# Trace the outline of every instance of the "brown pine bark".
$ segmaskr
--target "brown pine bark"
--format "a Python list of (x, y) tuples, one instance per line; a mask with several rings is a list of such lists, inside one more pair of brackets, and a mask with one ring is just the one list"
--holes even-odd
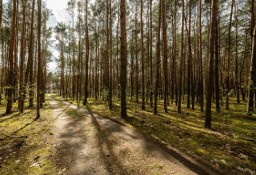
[(126, 5), (125, 0), (120, 0), (120, 22), (121, 36), (120, 41), (121, 39), (121, 51), (120, 55), (121, 65), (120, 76), (121, 94), (121, 117), (125, 119), (127, 118), (127, 114), (126, 99), (126, 94), (127, 76), (127, 48), (126, 29)]
[(33, 0), (32, 4), (31, 21), (30, 32), (29, 47), (28, 60), (28, 64), (29, 84), (29, 108), (33, 108), (34, 106), (33, 102), (34, 98), (34, 90), (33, 86), (34, 78), (34, 70), (33, 72), (34, 66), (34, 34), (34, 22), (35, 0)]
[(41, 95), (42, 91), (41, 84), (42, 68), (42, 64), (41, 51), (41, 0), (36, 1), (38, 2), (38, 53), (37, 51), (38, 55), (38, 62), (37, 69), (38, 67), (37, 78), (37, 117), (36, 117), (37, 119), (40, 118), (40, 113), (41, 99)]
[(112, 16), (112, 0), (109, 0), (109, 19), (110, 17), (109, 22), (109, 47), (110, 45), (109, 52), (109, 109), (112, 110), (113, 108), (112, 96), (113, 88), (113, 68), (112, 70), (113, 65), (112, 50), (112, 27), (113, 23)]
[(230, 77), (231, 67), (230, 69), (231, 63), (231, 36), (232, 24), (233, 14), (234, 0), (232, 0), (231, 6), (230, 19), (229, 24), (228, 41), (228, 49), (227, 47), (228, 55), (227, 67), (228, 66), (227, 72), (226, 85), (226, 110), (229, 110), (229, 93), (231, 88), (230, 81)]
[(177, 68), (176, 70), (177, 65), (176, 62), (177, 56), (176, 58), (177, 52), (177, 47), (176, 43), (177, 43), (176, 35), (177, 21), (176, 23), (177, 13), (176, 15), (177, 9), (177, 2), (178, 1), (174, 0), (173, 8), (172, 23), (172, 33), (173, 37), (172, 48), (172, 59), (173, 57), (172, 64), (172, 75), (171, 82), (172, 80), (171, 87), (171, 100), (173, 104), (174, 96), (176, 99), (176, 106), (178, 101), (177, 89), (176, 72)]
[(190, 102), (191, 90), (191, 86), (192, 70), (192, 54), (191, 37), (191, 1), (189, 1), (189, 12), (188, 27), (187, 31), (188, 33), (188, 37), (187, 35), (188, 41), (188, 56), (187, 71), (188, 71), (187, 74), (187, 108), (190, 108)]
[(200, 109), (202, 113), (204, 110), (204, 85), (203, 81), (204, 83), (203, 72), (203, 67), (202, 50), (202, 21), (201, 17), (202, 19), (202, 0), (199, 0), (199, 18), (198, 22), (199, 38), (199, 51), (198, 55), (199, 63), (199, 82), (198, 87), (199, 91), (199, 95)]
[(168, 111), (167, 107), (168, 103), (168, 85), (169, 87), (168, 80), (168, 63), (167, 59), (168, 55), (167, 42), (167, 29), (166, 12), (166, 0), (162, 0), (162, 14), (163, 36), (163, 65), (164, 83), (164, 110), (166, 114)]
[[(84, 89), (85, 87), (84, 92), (84, 98), (83, 105), (86, 105), (88, 102), (87, 97), (88, 99), (88, 84), (89, 62), (89, 38), (88, 21), (88, 0), (85, 0), (85, 8), (86, 6), (85, 11), (85, 36), (86, 34), (85, 39), (86, 37), (85, 42), (85, 82)], [(98, 96), (98, 88), (95, 88), (95, 89), (97, 93), (96, 93), (97, 95), (95, 96)], [(97, 48), (97, 41), (96, 42), (96, 50)], [(98, 76), (96, 74), (96, 80)], [(97, 38), (95, 39), (97, 40)], [(97, 79), (96, 81), (98, 81)], [(97, 51), (96, 52), (97, 54)]]
[(141, 67), (142, 75), (141, 75), (142, 80), (141, 84), (142, 82), (142, 110), (145, 110), (145, 65), (144, 61), (145, 63), (144, 52), (144, 39), (143, 24), (143, 0), (141, 0), (140, 4), (141, 6), (140, 21), (140, 25), (141, 41)]
[(218, 39), (216, 35), (217, 16), (218, 12), (218, 0), (212, 0), (211, 5), (211, 18), (210, 37), (210, 44), (209, 48), (210, 53), (209, 58), (208, 73), (207, 80), (208, 78), (207, 85), (206, 103), (205, 120), (205, 128), (211, 129), (211, 109), (212, 103), (213, 85), (213, 78), (214, 68), (213, 70), (214, 62), (214, 56), (215, 50), (214, 48), (215, 40)]
[(215, 95), (216, 111), (219, 112), (220, 112), (221, 108), (220, 110), (220, 95), (219, 78), (219, 39), (217, 38), (221, 37), (219, 35), (219, 22), (217, 19), (216, 30), (215, 37), (216, 35), (215, 44), (215, 73), (214, 71), (215, 75)]
[(19, 106), (18, 106), (20, 113), (23, 113), (24, 109), (25, 92), (24, 75), (24, 66), (25, 56), (26, 42), (25, 37), (26, 39), (26, 0), (22, 0), (22, 30), (21, 34), (20, 51), (20, 77), (19, 82), (20, 80), (19, 97)]
[(152, 16), (152, 0), (149, 0), (149, 7), (150, 5), (149, 9), (150, 13), (149, 11), (150, 20), (149, 18), (150, 22), (149, 26), (150, 24), (149, 35), (149, 41), (150, 53), (149, 57), (150, 61), (150, 105), (153, 109), (153, 43), (152, 45), (153, 39), (153, 31)]
[(9, 51), (9, 66), (8, 70), (7, 87), (8, 85), (7, 92), (7, 99), (6, 114), (11, 114), (12, 110), (13, 97), (14, 81), (13, 79), (14, 75), (13, 76), (14, 68), (14, 49), (16, 33), (17, 14), (17, 0), (13, 0), (13, 10), (12, 15), (11, 32), (10, 44)]
[(158, 26), (157, 37), (156, 60), (156, 66), (155, 77), (155, 81), (154, 98), (154, 114), (157, 114), (158, 112), (157, 101), (158, 97), (159, 85), (159, 74), (160, 70), (159, 72), (161, 62), (160, 57), (161, 52), (160, 47), (160, 39), (161, 39), (160, 35), (161, 27), (162, 11), (162, 0), (159, 3), (159, 7)]
[(181, 108), (182, 92), (183, 88), (182, 90), (183, 85), (182, 87), (183, 78), (182, 73), (183, 75), (183, 68), (184, 52), (184, 23), (185, 19), (183, 18), (185, 18), (184, 9), (185, 11), (184, 6), (184, 0), (182, 0), (182, 19), (181, 36), (181, 48), (180, 53), (181, 51), (180, 57), (179, 74), (179, 84), (178, 101), (178, 113), (181, 113)]

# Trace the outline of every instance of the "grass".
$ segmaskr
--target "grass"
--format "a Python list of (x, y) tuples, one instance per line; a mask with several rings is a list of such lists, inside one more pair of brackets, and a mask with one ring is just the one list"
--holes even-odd
[(35, 110), (28, 109), (28, 103), (25, 104), (25, 109), (24, 114), (20, 114), (17, 110), (17, 103), (14, 103), (13, 108), (14, 112), (10, 115), (7, 116), (3, 115), (5, 112), (5, 104), (0, 106), (0, 114), (3, 114), (0, 118), (0, 175), (19, 174), (56, 174), (60, 171), (56, 168), (55, 162), (52, 160), (52, 156), (55, 152), (54, 147), (54, 141), (52, 131), (51, 132), (53, 119), (48, 101), (45, 102), (44, 108), (40, 110), (41, 112), (41, 118), (35, 121), (36, 114)]
[[(208, 164), (226, 174), (256, 174), (256, 117), (247, 117), (246, 112), (246, 103), (236, 104), (235, 99), (230, 99), (230, 110), (223, 110), (219, 115), (213, 107), (212, 126), (212, 130), (204, 129), (204, 113), (199, 112), (199, 106), (196, 105), (196, 110), (187, 109), (185, 105), (182, 106), (182, 114), (177, 114), (175, 105), (169, 105), (167, 114), (163, 112), (163, 101), (160, 101), (158, 106), (159, 114), (154, 116), (152, 113), (152, 109), (147, 104), (145, 112), (141, 110), (140, 105), (128, 100), (127, 106), (130, 125), (146, 135), (155, 139), (167, 146), (175, 147), (188, 155), (193, 157), (201, 162)], [(114, 108), (112, 111), (108, 110), (108, 105), (101, 101), (96, 101), (93, 99), (89, 99), (89, 106), (93, 112), (100, 114), (100, 115), (124, 122), (126, 122), (120, 118), (120, 102), (116, 98), (114, 101)]]

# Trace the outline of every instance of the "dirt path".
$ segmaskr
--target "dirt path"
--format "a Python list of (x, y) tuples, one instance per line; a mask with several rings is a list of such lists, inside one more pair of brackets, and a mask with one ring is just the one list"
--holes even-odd
[[(55, 117), (56, 115), (54, 134), (56, 140), (58, 144), (56, 146), (57, 153), (54, 158), (58, 163), (59, 167), (63, 170), (60, 174), (75, 175), (120, 175), (125, 174), (133, 175), (168, 175), (173, 174), (186, 175), (199, 174), (194, 171), (188, 168), (165, 151), (155, 144), (148, 141), (141, 135), (134, 130), (128, 127), (120, 125), (115, 122), (92, 113), (82, 108), (78, 110), (76, 106), (66, 102), (61, 102), (62, 106), (58, 106), (56, 101), (51, 100), (51, 104)], [(68, 111), (73, 110), (78, 112), (78, 115), (68, 115)]]

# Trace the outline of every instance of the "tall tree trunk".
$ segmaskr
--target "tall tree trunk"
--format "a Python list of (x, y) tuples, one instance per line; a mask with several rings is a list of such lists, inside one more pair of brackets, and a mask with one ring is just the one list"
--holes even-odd
[(153, 27), (152, 22), (152, 0), (149, 0), (150, 2), (149, 1), (150, 5), (150, 30), (149, 28), (150, 32), (149, 30), (150, 34), (149, 37), (150, 37), (149, 41), (150, 47), (150, 106), (153, 107), (153, 43), (152, 45), (153, 39), (153, 29), (152, 25)]
[(34, 18), (35, 4), (35, 0), (33, 0), (32, 4), (31, 21), (30, 35), (29, 48), (28, 59), (29, 65), (28, 63), (29, 69), (28, 67), (29, 71), (29, 108), (33, 108), (34, 107), (33, 102), (34, 98), (33, 79), (34, 60), (33, 56), (34, 54)]
[(235, 5), (235, 24), (236, 28), (235, 43), (236, 52), (235, 59), (235, 77), (236, 91), (237, 103), (240, 103), (240, 93), (239, 80), (237, 79), (239, 79), (238, 75), (239, 77), (238, 73), (239, 75), (238, 60), (238, 24), (237, 9), (237, 5)]
[(24, 66), (25, 56), (26, 42), (25, 37), (26, 39), (26, 0), (22, 0), (22, 27), (20, 51), (20, 83), (19, 100), (19, 109), (20, 113), (23, 113), (24, 109), (25, 92), (24, 79)]
[(164, 110), (166, 114), (168, 111), (167, 107), (168, 103), (168, 85), (169, 87), (168, 80), (168, 64), (167, 60), (168, 55), (167, 44), (167, 29), (166, 12), (166, 0), (162, 0), (162, 10), (163, 32), (163, 66), (164, 82)]
[(131, 40), (130, 51), (131, 62), (130, 69), (130, 100), (133, 100), (134, 90), (134, 31), (132, 34), (132, 40), (131, 38), (132, 42)]
[(40, 99), (42, 91), (41, 84), (42, 68), (41, 50), (41, 0), (38, 0), (38, 64), (37, 81), (37, 117), (35, 118), (40, 118), (40, 113), (41, 99), (41, 97)]
[(191, 1), (189, 1), (189, 12), (188, 27), (189, 25), (187, 32), (188, 30), (188, 56), (187, 71), (188, 71), (187, 74), (187, 108), (190, 108), (190, 103), (191, 87), (192, 70), (192, 54), (191, 37)]
[(162, 0), (159, 3), (159, 10), (158, 14), (159, 13), (158, 23), (157, 40), (156, 61), (156, 66), (155, 77), (155, 81), (154, 98), (154, 114), (157, 114), (158, 113), (157, 102), (159, 87), (159, 74), (160, 70), (159, 72), (161, 62), (160, 57), (161, 52), (160, 47), (160, 42), (161, 36), (160, 38), (161, 32), (160, 34), (161, 30), (161, 25), (162, 9)]
[(215, 36), (216, 34), (215, 43), (215, 73), (214, 71), (215, 75), (215, 89), (216, 109), (217, 112), (220, 112), (221, 108), (220, 110), (220, 95), (219, 78), (219, 38), (218, 40), (219, 36), (219, 24), (220, 22), (217, 18), (216, 31)]
[(181, 35), (181, 48), (180, 52), (181, 52), (180, 56), (180, 60), (179, 75), (179, 86), (178, 103), (178, 113), (181, 113), (181, 107), (182, 93), (182, 89), (183, 91), (182, 86), (183, 88), (182, 84), (183, 78), (182, 80), (183, 68), (184, 50), (184, 23), (185, 19), (183, 18), (185, 18), (184, 9), (185, 11), (184, 6), (184, 0), (182, 0), (182, 18)]
[(120, 56), (121, 64), (120, 76), (121, 92), (121, 117), (123, 118), (127, 118), (127, 114), (126, 99), (126, 93), (127, 75), (127, 48), (126, 29), (126, 5), (125, 0), (120, 0), (120, 20), (121, 36), (120, 41), (121, 39), (121, 52)]
[(229, 93), (231, 88), (230, 85), (230, 73), (231, 69), (230, 71), (231, 61), (231, 36), (232, 24), (233, 12), (234, 0), (232, 0), (231, 7), (230, 17), (229, 26), (228, 41), (228, 60), (227, 64), (228, 68), (226, 83), (226, 110), (229, 110)]
[(113, 24), (112, 19), (112, 0), (108, 0), (110, 1), (109, 4), (109, 12), (110, 10), (109, 15), (110, 20), (109, 23), (109, 46), (110, 44), (109, 53), (109, 109), (111, 110), (113, 109), (112, 94), (112, 90), (113, 92), (112, 88), (113, 84), (112, 82), (113, 72), (112, 68), (113, 64), (112, 51), (112, 22)]
[(255, 85), (255, 81), (256, 63), (256, 34), (255, 19), (254, 8), (255, 10), (254, 4), (254, 0), (251, 0), (251, 40), (252, 46), (251, 63), (250, 70), (249, 85), (248, 98), (247, 111), (248, 115), (252, 115), (252, 114), (254, 111), (254, 107)]
[(205, 121), (205, 128), (211, 128), (211, 109), (212, 103), (213, 85), (213, 78), (214, 68), (213, 70), (214, 62), (214, 48), (215, 40), (217, 40), (218, 39), (216, 35), (217, 16), (218, 12), (218, 0), (212, 0), (211, 9), (212, 9), (211, 14), (211, 19), (210, 38), (210, 45), (209, 47), (210, 49), (208, 74), (207, 89), (206, 102)]
[(141, 62), (142, 78), (142, 83), (141, 81), (142, 85), (142, 110), (145, 110), (145, 72), (144, 68), (145, 70), (144, 55), (144, 40), (143, 25), (143, 0), (141, 0), (141, 4), (140, 2), (141, 7), (140, 20), (140, 25), (141, 41)]
[(174, 0), (174, 4), (173, 7), (174, 5), (173, 9), (174, 7), (173, 14), (173, 18), (172, 16), (173, 20), (172, 22), (173, 28), (172, 26), (173, 30), (172, 33), (173, 37), (173, 41), (172, 48), (173, 48), (172, 55), (173, 59), (172, 64), (172, 77), (171, 90), (172, 98), (171, 96), (172, 102), (173, 103), (174, 97), (175, 95), (176, 101), (176, 106), (178, 101), (178, 100), (177, 96), (178, 98), (177, 92), (178, 94), (177, 89), (176, 69), (177, 71), (176, 66), (176, 62), (177, 56), (176, 58), (177, 52), (177, 47), (176, 42), (177, 44), (176, 37), (177, 36), (176, 34), (177, 22), (176, 24), (177, 13), (176, 15), (177, 9), (177, 2), (178, 1)]
[(107, 98), (104, 99), (109, 101), (109, 47), (110, 49), (109, 44), (109, 0), (107, 0), (106, 3), (106, 9), (107, 7), (106, 14), (106, 46), (104, 54), (105, 54), (104, 57), (105, 64), (104, 71), (104, 85), (107, 97)]
[(17, 0), (13, 0), (13, 11), (12, 15), (11, 32), (10, 44), (9, 51), (9, 67), (8, 72), (7, 87), (8, 85), (7, 94), (7, 99), (6, 114), (11, 114), (12, 110), (13, 96), (13, 92), (14, 86), (13, 88), (14, 83), (13, 80), (14, 74), (13, 76), (14, 68), (14, 64), (13, 66), (14, 60), (14, 48), (16, 33), (17, 14)]
[(256, 27), (254, 27), (254, 31), (252, 45), (251, 63), (250, 70), (249, 85), (248, 98), (247, 111), (248, 115), (252, 115), (252, 114), (254, 111), (254, 100), (255, 92), (256, 82), (255, 78), (256, 74)]
[(203, 72), (203, 67), (202, 50), (202, 27), (201, 25), (202, 21), (201, 17), (202, 19), (202, 0), (199, 0), (199, 18), (198, 22), (199, 34), (199, 52), (198, 56), (199, 60), (199, 86), (198, 90), (199, 88), (200, 104), (200, 109), (202, 113), (204, 110), (204, 85), (203, 81), (204, 83)]
[(239, 84), (241, 92), (243, 102), (244, 100), (245, 102), (245, 90), (243, 85), (242, 87), (243, 80), (242, 82), (242, 77), (245, 64), (247, 56), (247, 49), (248, 45), (247, 47), (248, 37), (248, 33), (246, 32), (245, 36), (246, 34), (244, 46), (244, 51), (242, 64), (240, 68), (239, 77)]
[(135, 9), (136, 7), (135, 12), (135, 49), (136, 65), (136, 103), (140, 102), (139, 101), (139, 67), (138, 52), (138, 46), (137, 42), (138, 43), (137, 26), (137, 15), (138, 11), (137, 6), (137, 2), (136, 0), (136, 4), (135, 7), (136, 5)]
[[(83, 105), (86, 105), (88, 101), (87, 99), (88, 97), (88, 77), (89, 69), (88, 71), (89, 67), (89, 38), (88, 21), (88, 0), (85, 0), (85, 7), (86, 5), (85, 12), (85, 33), (86, 37), (85, 42), (85, 82), (84, 89), (85, 87), (84, 92), (84, 100)], [(98, 81), (97, 79), (96, 81)], [(97, 49), (97, 46), (96, 47)]]

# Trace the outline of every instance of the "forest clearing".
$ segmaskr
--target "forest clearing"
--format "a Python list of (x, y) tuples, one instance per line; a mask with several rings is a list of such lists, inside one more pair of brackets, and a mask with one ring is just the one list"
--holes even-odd
[(32, 175), (55, 175), (59, 174), (70, 175), (165, 175), (169, 174), (184, 175), (200, 174), (255, 175), (256, 170), (256, 46), (255, 0), (96, 0), (0, 0), (0, 154), (0, 174), (7, 175), (25, 174)]

